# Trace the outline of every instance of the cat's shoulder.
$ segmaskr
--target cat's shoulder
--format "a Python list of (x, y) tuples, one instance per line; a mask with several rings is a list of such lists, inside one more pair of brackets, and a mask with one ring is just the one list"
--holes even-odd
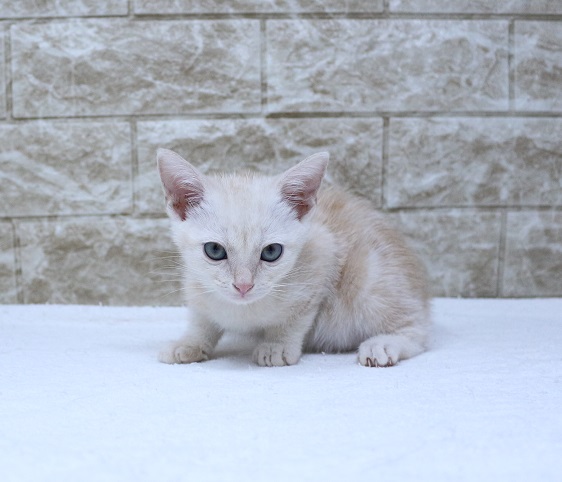
[(346, 238), (357, 238), (366, 237), (372, 239), (384, 237), (395, 240), (396, 244), (399, 244), (400, 235), (395, 224), (387, 215), (376, 208), (372, 201), (349, 192), (336, 185), (329, 185), (319, 190), (317, 209), (315, 215), (315, 221), (323, 225), (331, 232), (344, 234)]
[(349, 192), (336, 185), (331, 184), (322, 187), (319, 191), (318, 196), (318, 207), (321, 212), (335, 216), (348, 216), (353, 214), (360, 215), (368, 215), (376, 217), (381, 217), (381, 213), (376, 210), (371, 201)]

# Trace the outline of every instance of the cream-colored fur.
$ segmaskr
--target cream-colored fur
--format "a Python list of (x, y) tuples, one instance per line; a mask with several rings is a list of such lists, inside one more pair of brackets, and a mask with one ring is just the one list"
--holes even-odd
[[(389, 366), (424, 351), (430, 322), (429, 295), (423, 269), (402, 238), (368, 202), (350, 195), (335, 187), (319, 188), (328, 160), (327, 153), (316, 154), (279, 176), (237, 175), (205, 176), (172, 151), (159, 149), (158, 163), (172, 225), (173, 238), (182, 256), (185, 298), (194, 315), (186, 335), (162, 352), (159, 359), (166, 363), (187, 363), (208, 360), (224, 331), (247, 332), (260, 335), (261, 341), (255, 349), (253, 359), (262, 367), (297, 364), (303, 350), (331, 352), (358, 350), (358, 362), (366, 366)], [(281, 244), (284, 251), (278, 260), (270, 263), (259, 258), (263, 248), (274, 243)], [(212, 260), (205, 253), (203, 246), (210, 242), (219, 244), (226, 249), (226, 259)]]

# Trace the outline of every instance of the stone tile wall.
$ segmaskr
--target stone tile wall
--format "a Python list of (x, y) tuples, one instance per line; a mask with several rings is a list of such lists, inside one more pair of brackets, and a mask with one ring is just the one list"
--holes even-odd
[(267, 173), (278, 172), (317, 150), (331, 151), (330, 179), (371, 200), (405, 232), (427, 265), (436, 296), (562, 296), (562, 1), (551, 0), (493, 2), (480, 0), (81, 0), (0, 0), (0, 303), (181, 304), (176, 255), (170, 241), (155, 164), (155, 148), (172, 147), (206, 171), (248, 168)]

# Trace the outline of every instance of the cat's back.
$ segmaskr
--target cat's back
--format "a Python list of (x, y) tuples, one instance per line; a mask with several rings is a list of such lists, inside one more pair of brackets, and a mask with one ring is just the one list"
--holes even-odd
[(363, 248), (385, 250), (390, 252), (395, 251), (408, 250), (403, 237), (385, 215), (375, 209), (369, 201), (349, 193), (334, 185), (323, 188), (319, 191), (317, 209), (315, 213), (315, 221), (321, 223), (343, 243), (345, 248)]
[[(384, 332), (382, 320), (392, 311), (395, 320), (405, 320), (414, 317), (428, 318), (429, 300), (430, 296), (424, 268), (401, 234), (384, 214), (374, 209), (369, 201), (350, 194), (335, 186), (331, 186), (320, 190), (314, 221), (323, 225), (335, 238), (339, 260), (338, 273), (333, 282), (332, 295), (329, 299), (312, 336), (312, 346), (328, 349), (352, 347), (364, 334), (361, 329), (370, 325), (364, 321), (372, 316), (375, 332)], [(352, 319), (361, 322), (353, 324)], [(399, 328), (401, 321), (393, 328)], [(338, 337), (331, 336), (337, 332)]]
[(315, 216), (315, 221), (324, 225), (329, 231), (333, 233), (341, 250), (340, 257), (344, 258), (348, 264), (360, 265), (365, 266), (367, 260), (376, 257), (383, 266), (397, 267), (396, 273), (403, 273), (411, 282), (414, 289), (425, 296), (427, 289), (425, 277), (425, 271), (414, 252), (410, 248), (404, 236), (394, 225), (387, 216), (374, 208), (370, 201), (351, 194), (336, 186), (329, 186), (319, 191), (317, 209)]

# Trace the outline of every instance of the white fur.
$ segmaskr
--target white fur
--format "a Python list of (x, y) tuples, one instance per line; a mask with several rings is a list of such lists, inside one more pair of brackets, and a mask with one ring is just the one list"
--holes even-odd
[[(254, 361), (263, 367), (297, 364), (303, 350), (342, 351), (358, 349), (359, 363), (368, 366), (389, 366), (424, 351), (429, 321), (429, 299), (423, 271), (400, 237), (367, 203), (334, 188), (318, 190), (329, 158), (326, 153), (316, 154), (279, 176), (235, 175), (205, 176), (184, 160), (185, 166), (178, 164), (178, 155), (162, 148), (158, 153), (158, 162), (172, 224), (173, 238), (182, 256), (185, 298), (195, 315), (185, 336), (161, 353), (160, 360), (166, 363), (188, 363), (208, 360), (224, 331), (250, 332), (260, 335), (262, 340), (254, 351)], [(208, 242), (220, 243), (227, 250), (227, 259), (212, 261), (204, 254), (203, 245)], [(265, 246), (275, 243), (283, 245), (283, 255), (273, 263), (260, 260), (260, 253)], [(252, 289), (243, 295), (234, 285), (253, 285)]]

